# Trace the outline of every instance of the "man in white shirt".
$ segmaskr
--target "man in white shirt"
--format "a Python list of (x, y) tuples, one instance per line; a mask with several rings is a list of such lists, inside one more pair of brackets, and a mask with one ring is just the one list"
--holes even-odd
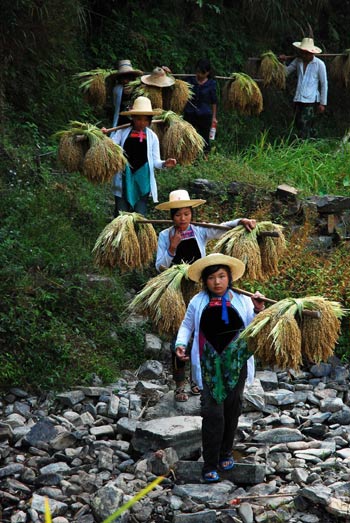
[[(296, 71), (298, 81), (294, 98), (295, 110), (295, 124), (300, 138), (312, 138), (316, 136), (316, 130), (314, 126), (315, 117), (316, 113), (323, 113), (327, 104), (327, 95), (328, 89), (327, 72), (324, 62), (314, 55), (319, 54), (323, 51), (315, 46), (312, 38), (303, 38), (302, 42), (294, 42), (293, 46), (299, 50), (299, 56), (292, 61), (286, 68), (286, 72), (287, 76)], [(282, 54), (279, 58), (283, 61), (287, 58)]]

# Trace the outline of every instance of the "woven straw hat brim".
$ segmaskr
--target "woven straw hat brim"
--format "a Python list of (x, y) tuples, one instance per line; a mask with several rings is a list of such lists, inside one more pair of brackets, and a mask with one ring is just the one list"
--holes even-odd
[(170, 201), (159, 204), (155, 207), (156, 209), (161, 210), (166, 210), (177, 209), (188, 207), (196, 207), (201, 205), (205, 203), (206, 201), (207, 200), (198, 199), (195, 199), (191, 200), (184, 200)]
[(222, 254), (218, 253), (214, 253), (199, 259), (189, 266), (187, 273), (188, 277), (193, 281), (198, 282), (200, 281), (203, 270), (207, 267), (215, 265), (224, 265), (228, 266), (231, 272), (232, 281), (238, 280), (243, 275), (245, 271), (245, 267), (244, 263), (240, 260), (236, 258)]
[(161, 109), (155, 109), (151, 111), (146, 111), (140, 110), (142, 111), (136, 110), (132, 110), (120, 112), (119, 114), (125, 116), (129, 116), (144, 115), (146, 116), (159, 115), (163, 112), (162, 111)]
[(309, 52), (313, 54), (321, 54), (322, 52), (322, 51), (319, 47), (315, 46), (312, 46), (304, 45), (303, 42), (295, 42), (294, 41), (293, 46), (301, 50), (303, 50)]
[(155, 75), (149, 74), (151, 75), (145, 75), (141, 76), (141, 80), (144, 84), (152, 86), (161, 87), (166, 87), (174, 85), (175, 81), (175, 78), (167, 76), (157, 77), (153, 76)]

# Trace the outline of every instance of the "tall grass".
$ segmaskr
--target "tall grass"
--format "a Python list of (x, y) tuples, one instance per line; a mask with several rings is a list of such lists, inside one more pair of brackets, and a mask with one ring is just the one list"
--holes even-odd
[(339, 142), (335, 140), (299, 141), (277, 141), (270, 143), (267, 138), (267, 133), (262, 133), (258, 141), (247, 148), (238, 155), (239, 162), (257, 173), (261, 173), (265, 179), (268, 173), (271, 181), (275, 184), (287, 183), (301, 190), (303, 196), (314, 195), (335, 194), (350, 195), (349, 181), (350, 177), (350, 156), (347, 151), (339, 147)]

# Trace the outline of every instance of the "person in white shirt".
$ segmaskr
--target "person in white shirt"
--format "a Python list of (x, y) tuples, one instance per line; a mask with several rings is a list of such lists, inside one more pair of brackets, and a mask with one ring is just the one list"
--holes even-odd
[[(297, 73), (297, 86), (293, 101), (295, 105), (295, 125), (297, 129), (299, 137), (304, 139), (316, 137), (315, 120), (316, 113), (324, 113), (327, 103), (328, 84), (326, 67), (323, 61), (322, 61), (314, 55), (322, 53), (321, 49), (314, 45), (314, 40), (311, 38), (303, 38), (302, 42), (294, 42), (293, 46), (299, 50), (299, 56), (292, 61), (286, 68), (286, 72), (287, 76), (293, 73)], [(285, 62), (286, 56), (281, 54), (280, 60)]]

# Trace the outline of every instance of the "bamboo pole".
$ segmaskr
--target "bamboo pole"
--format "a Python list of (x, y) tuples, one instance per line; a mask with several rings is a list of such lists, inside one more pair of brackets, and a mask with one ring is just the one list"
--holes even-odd
[[(323, 57), (329, 57), (346, 56), (349, 54), (347, 53), (320, 53), (320, 56)], [(298, 55), (286, 55), (285, 58), (286, 60), (293, 59), (298, 57)], [(251, 61), (260, 61), (261, 59), (261, 57), (249, 57), (248, 60)]]
[[(321, 318), (321, 313), (318, 311), (314, 311), (306, 309), (305, 308), (302, 312), (303, 315), (308, 316), (319, 319)], [(254, 294), (248, 291), (239, 288), (233, 287), (232, 286), (232, 290), (238, 293), (249, 297), (253, 297), (255, 295)], [(277, 302), (277, 301), (266, 297), (262, 297), (261, 300), (267, 303), (274, 304), (278, 303)]]
[[(224, 225), (210, 223), (204, 222), (194, 222), (196, 221), (190, 223), (193, 225), (200, 226), (206, 228), (214, 228), (224, 230), (230, 230), (233, 228), (232, 227)], [(174, 225), (174, 222), (171, 220), (138, 220), (138, 223), (143, 224), (141, 223), (163, 224), (167, 224)], [(262, 231), (259, 235), (259, 236), (264, 237), (278, 237), (280, 236), (278, 231)]]
[[(197, 75), (192, 73), (191, 73), (189, 74), (172, 74), (172, 76), (177, 77), (194, 77)], [(214, 79), (233, 80), (233, 78), (231, 77), (214, 75)], [(263, 80), (261, 79), (252, 79), (256, 82), (260, 82)]]

